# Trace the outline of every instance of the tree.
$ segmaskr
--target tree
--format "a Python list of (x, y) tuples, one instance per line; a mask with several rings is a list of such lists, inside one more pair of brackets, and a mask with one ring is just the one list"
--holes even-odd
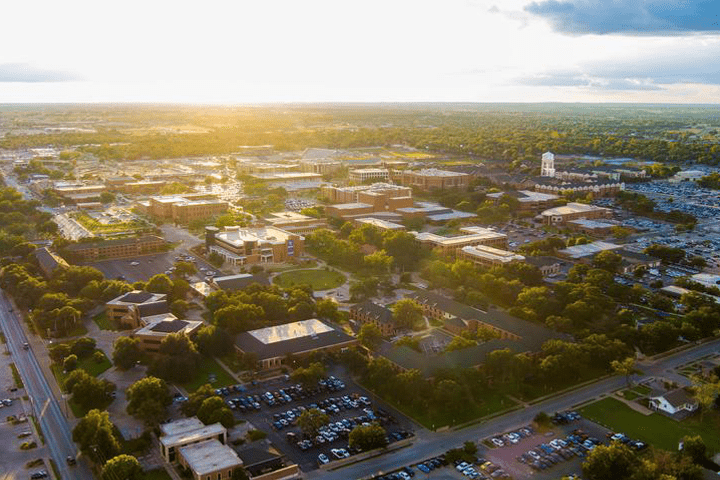
[(100, 463), (104, 463), (108, 459), (114, 457), (120, 450), (120, 445), (114, 433), (114, 426), (109, 418), (109, 413), (95, 409), (89, 411), (79, 422), (73, 430), (72, 434), (73, 440), (79, 444), (81, 451)]
[(76, 369), (66, 379), (63, 385), (64, 390), (73, 395), (73, 400), (84, 409), (99, 408), (106, 406), (111, 394), (116, 388), (115, 384), (104, 379), (99, 379), (92, 376), (82, 369)]
[(217, 325), (233, 334), (262, 327), (266, 325), (264, 320), (265, 316), (265, 309), (258, 305), (245, 303), (227, 305), (217, 309), (214, 313), (213, 318)]
[(71, 352), (79, 358), (84, 358), (90, 355), (95, 351), (96, 347), (96, 342), (94, 338), (88, 337), (81, 337), (73, 342), (71, 346)]
[(54, 363), (61, 363), (65, 358), (71, 354), (70, 345), (62, 343), (58, 344), (53, 344), (48, 347), (49, 356)]
[(422, 305), (411, 299), (401, 299), (394, 304), (392, 308), (393, 312), (393, 319), (394, 323), (397, 328), (414, 328), (418, 326), (423, 319), (423, 314)]
[(197, 270), (194, 264), (190, 262), (179, 261), (174, 264), (175, 269), (174, 274), (181, 277), (184, 276), (190, 276), (196, 274)]
[(630, 479), (634, 473), (638, 470), (639, 462), (633, 451), (627, 446), (619, 442), (614, 442), (608, 446), (604, 445), (599, 445), (589, 453), (585, 461), (582, 465), (583, 477), (589, 480)]
[(148, 371), (152, 375), (157, 376), (171, 382), (181, 382), (186, 379), (194, 376), (201, 359), (199, 354), (195, 345), (185, 333), (174, 333), (166, 336), (160, 343), (158, 350)]
[(156, 274), (149, 279), (145, 285), (145, 289), (149, 292), (156, 293), (160, 293), (170, 295), (172, 291), (173, 287), (173, 283), (171, 279), (165, 274)]
[(291, 375), (294, 382), (302, 383), (303, 387), (309, 389), (317, 386), (319, 381), (326, 375), (326, 368), (322, 363), (314, 362), (306, 368), (301, 367), (294, 370)]
[(720, 381), (717, 376), (711, 375), (707, 378), (697, 375), (692, 377), (694, 393), (693, 396), (700, 406), (701, 416), (701, 422), (704, 415), (705, 411), (710, 409), (714, 403), (717, 396), (720, 395)]
[(149, 425), (154, 425), (166, 417), (167, 413), (167, 408), (172, 402), (168, 387), (164, 380), (150, 376), (142, 379), (136, 382), (129, 387), (126, 392), (126, 396), (128, 401), (127, 409), (127, 413), (136, 417), (144, 421)]
[(621, 361), (617, 360), (613, 360), (610, 365), (615, 374), (621, 375), (625, 376), (627, 385), (629, 387), (631, 387), (631, 376), (636, 373), (639, 373), (639, 371), (636, 367), (636, 363), (634, 357), (628, 357)]
[(207, 425), (216, 423), (220, 423), (226, 428), (231, 428), (235, 425), (235, 420), (232, 412), (226, 405), (222, 398), (218, 396), (213, 396), (204, 400), (197, 412), (198, 419)]
[(382, 339), (382, 335), (380, 329), (373, 323), (366, 323), (362, 325), (358, 334), (358, 338), (362, 345), (371, 350), (373, 350), (379, 346)]
[(622, 257), (619, 255), (609, 250), (606, 250), (599, 253), (594, 257), (592, 261), (592, 265), (596, 268), (604, 270), (613, 273), (617, 272), (622, 262)]
[(126, 370), (133, 367), (142, 357), (142, 352), (139, 345), (139, 339), (123, 336), (116, 339), (113, 345), (113, 363), (122, 370)]
[(318, 430), (329, 422), (329, 417), (316, 408), (311, 408), (302, 413), (298, 418), (297, 423), (303, 432), (305, 434), (314, 438), (317, 434)]
[(100, 199), (101, 203), (106, 204), (113, 202), (115, 199), (115, 195), (109, 192), (102, 192), (100, 195)]
[(360, 425), (356, 426), (349, 434), (349, 447), (358, 448), (363, 451), (368, 451), (377, 448), (385, 447), (387, 444), (386, 432), (384, 428), (374, 422), (371, 424), (366, 426)]
[(387, 254), (383, 249), (362, 258), (365, 266), (375, 274), (387, 274), (389, 271), (393, 261), (393, 258)]
[(217, 268), (221, 268), (225, 260), (223, 256), (214, 251), (212, 251), (208, 256), (208, 262)]
[(327, 297), (317, 301), (315, 304), (315, 310), (319, 318), (327, 319), (332, 321), (336, 321), (339, 316), (338, 311), (338, 307), (337, 303), (331, 298)]
[(144, 473), (142, 467), (136, 457), (130, 455), (122, 454), (112, 458), (103, 466), (102, 473), (102, 480), (142, 480), (144, 477)]
[(73, 354), (71, 354), (64, 359), (63, 364), (63, 368), (66, 372), (70, 372), (76, 369), (78, 360), (77, 356)]
[(693, 463), (702, 465), (707, 460), (707, 448), (701, 436), (696, 435), (694, 436), (686, 436), (682, 438), (683, 448), (682, 453), (690, 457)]
[(233, 349), (233, 340), (234, 336), (230, 334), (226, 331), (214, 325), (206, 325), (199, 329), (195, 337), (195, 342), (200, 353), (205, 356), (215, 356), (220, 357), (230, 353)]

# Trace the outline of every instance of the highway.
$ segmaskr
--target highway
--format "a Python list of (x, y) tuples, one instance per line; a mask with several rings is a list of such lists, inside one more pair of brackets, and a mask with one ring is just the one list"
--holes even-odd
[[(316, 470), (305, 474), (306, 479), (339, 480), (346, 480), (364, 478), (382, 472), (390, 472), (403, 466), (413, 464), (445, 452), (449, 449), (460, 446), (466, 441), (478, 441), (487, 437), (522, 427), (530, 423), (537, 413), (543, 411), (549, 413), (565, 410), (626, 386), (625, 377), (614, 376), (594, 383), (562, 395), (501, 416), (484, 423), (461, 430), (433, 433), (423, 429), (417, 432), (417, 440), (409, 447), (378, 457), (330, 472)], [(715, 340), (678, 353), (645, 365), (639, 364), (642, 374), (634, 376), (634, 382), (640, 382), (651, 377), (660, 377), (671, 369), (720, 350), (720, 340)]]
[(93, 475), (85, 461), (78, 461), (77, 466), (69, 466), (66, 461), (67, 456), (77, 456), (77, 447), (72, 439), (71, 429), (56, 400), (39, 365), (32, 349), (24, 350), (23, 346), (28, 340), (15, 312), (10, 312), (12, 306), (3, 290), (0, 294), (0, 324), (6, 337), (9, 350), (21, 376), (32, 405), (33, 413), (38, 420), (51, 455), (56, 464), (62, 480), (93, 480)]

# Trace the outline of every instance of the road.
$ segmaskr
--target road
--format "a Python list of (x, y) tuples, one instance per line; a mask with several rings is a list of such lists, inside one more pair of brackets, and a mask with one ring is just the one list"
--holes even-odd
[(23, 350), (23, 344), (27, 342), (27, 338), (18, 318), (15, 313), (10, 312), (12, 306), (3, 290), (0, 294), (0, 324), (7, 340), (8, 348), (11, 353), (25, 385), (26, 391), (31, 401), (33, 412), (39, 423), (52, 458), (56, 464), (62, 480), (90, 480), (94, 478), (89, 468), (85, 462), (81, 461), (75, 466), (69, 466), (66, 461), (67, 455), (76, 456), (78, 451), (72, 439), (71, 429), (57, 402), (32, 350)]
[[(439, 455), (451, 448), (461, 445), (466, 441), (478, 441), (487, 437), (522, 427), (530, 423), (538, 412), (551, 412), (569, 409), (623, 387), (626, 383), (624, 377), (615, 376), (600, 381), (568, 393), (501, 416), (484, 423), (461, 430), (435, 433), (424, 430), (417, 431), (417, 440), (409, 447), (389, 454), (330, 472), (318, 470), (306, 473), (306, 479), (343, 480), (364, 478), (380, 472), (389, 472), (406, 465), (414, 464), (427, 458)], [(634, 381), (640, 382), (649, 378), (662, 376), (674, 368), (720, 350), (720, 339), (695, 347), (646, 365), (639, 365), (643, 373), (635, 376)]]

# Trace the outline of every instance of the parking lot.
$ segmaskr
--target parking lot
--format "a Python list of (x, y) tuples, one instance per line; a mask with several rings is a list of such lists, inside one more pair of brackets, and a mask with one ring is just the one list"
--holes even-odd
[[(395, 410), (372, 397), (370, 393), (354, 383), (339, 371), (334, 371), (335, 377), (324, 380), (324, 384), (310, 390), (299, 388), (297, 384), (283, 378), (261, 383), (239, 392), (232, 391), (224, 397), (236, 414), (237, 418), (245, 420), (266, 433), (271, 442), (304, 471), (319, 468), (319, 455), (324, 454), (330, 462), (344, 456), (343, 448), (350, 455), (357, 453), (348, 447), (348, 434), (353, 427), (361, 423), (378, 422), (387, 430), (389, 441), (394, 442), (410, 435), (413, 430), (412, 422)], [(305, 438), (295, 420), (302, 412), (311, 408), (319, 408), (330, 417), (330, 423), (322, 428), (315, 438)]]
[[(176, 257), (182, 254), (178, 250), (164, 253), (140, 256), (140, 257), (107, 260), (91, 263), (89, 265), (98, 269), (109, 279), (123, 279), (131, 283), (138, 281), (146, 281), (155, 274), (164, 273), (168, 272), (176, 261)], [(207, 271), (219, 272), (217, 269), (199, 257), (192, 255), (195, 260), (195, 264), (198, 269), (204, 268)], [(205, 271), (200, 271), (189, 280), (192, 282), (203, 281)]]

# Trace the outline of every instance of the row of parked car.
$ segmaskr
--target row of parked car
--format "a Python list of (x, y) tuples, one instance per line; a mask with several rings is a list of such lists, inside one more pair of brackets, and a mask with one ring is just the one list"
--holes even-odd
[(294, 425), (300, 415), (307, 410), (316, 409), (325, 414), (330, 415), (338, 414), (344, 410), (350, 410), (362, 408), (366, 416), (372, 421), (377, 419), (375, 413), (369, 409), (371, 402), (367, 397), (361, 396), (355, 393), (338, 398), (329, 398), (319, 402), (293, 408), (285, 412), (280, 412), (273, 415), (273, 427), (278, 430)]
[[(405, 466), (398, 471), (378, 476), (372, 477), (372, 480), (408, 480), (416, 475), (416, 471), (410, 466)], [(448, 465), (445, 455), (439, 455), (441, 456), (431, 458), (415, 465), (418, 470), (423, 473), (428, 474), (433, 470)]]
[(571, 434), (564, 438), (557, 438), (547, 443), (543, 443), (517, 457), (518, 462), (526, 464), (535, 470), (544, 470), (558, 464), (576, 457), (585, 457), (588, 452), (593, 450), (598, 445), (602, 443), (599, 439), (593, 437), (589, 437), (585, 432), (579, 429), (575, 429)]
[(514, 431), (508, 432), (501, 436), (491, 438), (491, 442), (494, 446), (498, 447), (502, 447), (508, 445), (520, 443), (519, 442), (521, 439), (529, 437), (535, 433), (531, 426), (527, 426)]

